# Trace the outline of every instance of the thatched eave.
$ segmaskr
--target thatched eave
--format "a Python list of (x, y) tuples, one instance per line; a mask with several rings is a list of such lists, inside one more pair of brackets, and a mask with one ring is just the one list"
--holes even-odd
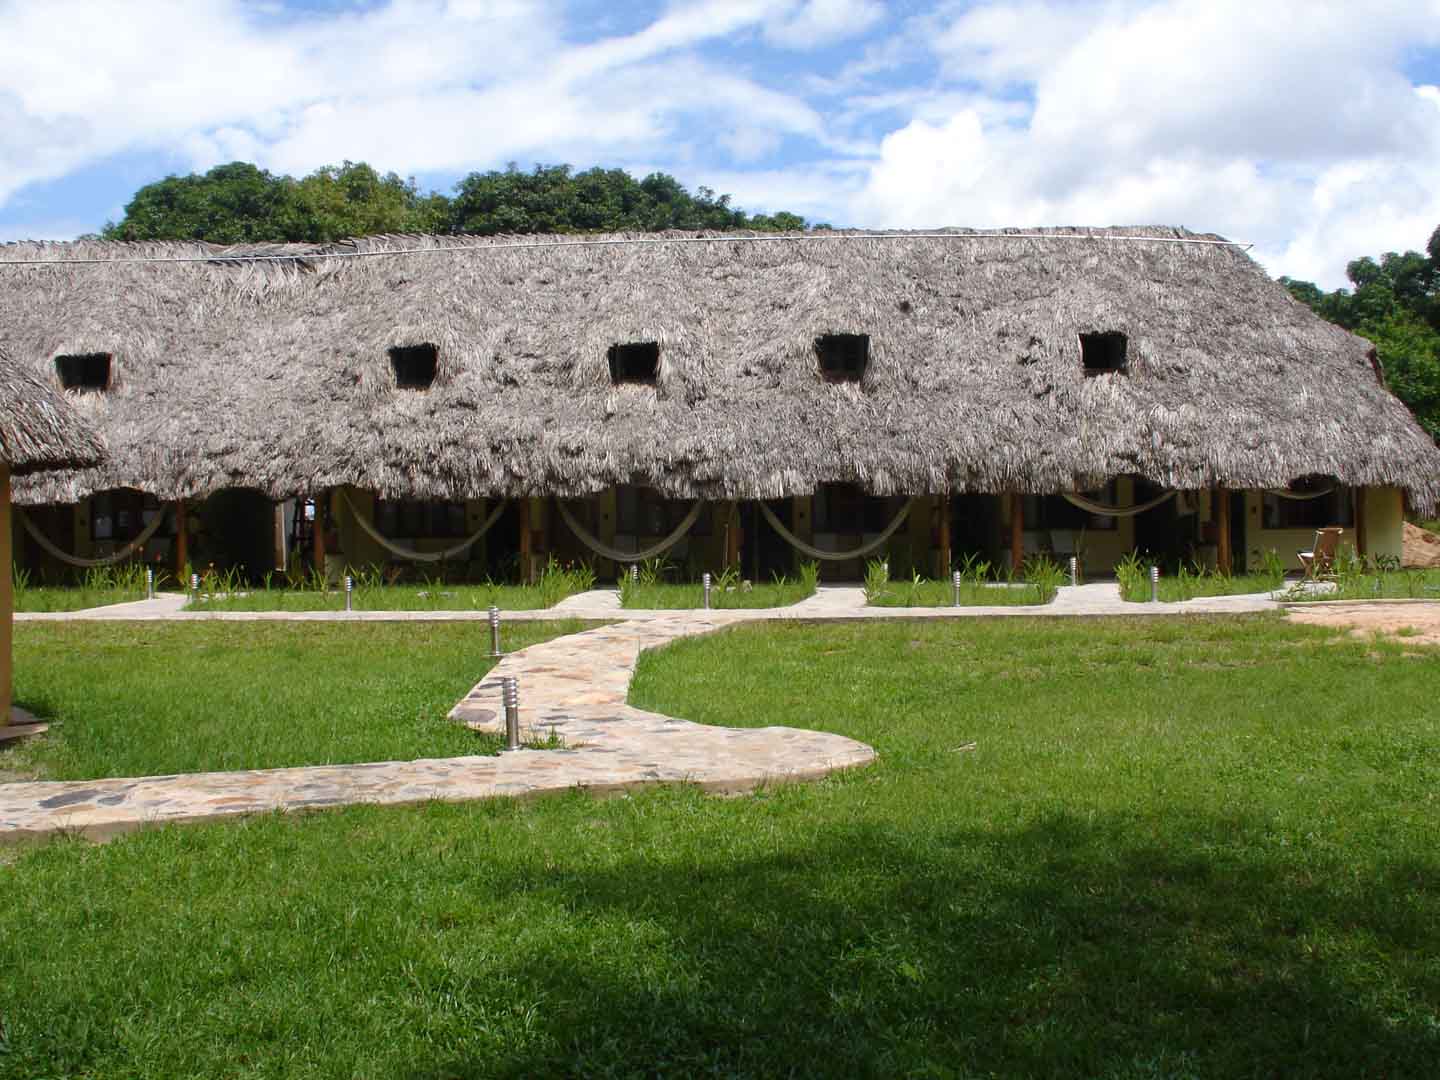
[[(112, 448), (108, 463), (73, 475), (25, 480), (16, 490), (22, 501), (70, 501), (106, 487), (133, 486), (170, 500), (240, 484), (280, 497), (348, 483), (394, 496), (449, 498), (544, 493), (581, 495), (640, 480), (678, 497), (751, 498), (807, 494), (826, 481), (853, 481), (876, 493), (1062, 491), (1125, 473), (1171, 487), (1276, 487), (1315, 473), (1349, 484), (1401, 486), (1417, 506), (1440, 503), (1440, 452), (1377, 377), (1369, 343), (1315, 317), (1238, 249), (1177, 228), (1011, 230), (1008, 234), (823, 234), (777, 240), (680, 234), (634, 237), (377, 237), (337, 245), (15, 244), (0, 246), (0, 339), (36, 380), (54, 385), (57, 354), (111, 352), (115, 377), (106, 393), (73, 396)], [(859, 383), (827, 383), (816, 368), (815, 339), (822, 334), (868, 334), (869, 362)], [(658, 342), (654, 385), (612, 385), (606, 352), (613, 344)], [(435, 381), (427, 390), (397, 389), (388, 349), (421, 344), (436, 347)], [(1127, 373), (1086, 376), (1081, 366), (1081, 333), (1125, 334)]]

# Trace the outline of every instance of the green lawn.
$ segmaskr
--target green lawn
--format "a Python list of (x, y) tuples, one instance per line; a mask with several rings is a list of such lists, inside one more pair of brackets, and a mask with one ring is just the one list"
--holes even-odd
[[(539, 585), (505, 585), (499, 584), (457, 585), (437, 584), (361, 585), (353, 590), (351, 598), (354, 610), (486, 610), (493, 605), (503, 610), (536, 610), (550, 607), (575, 591), (547, 589)], [(213, 595), (204, 593), (187, 605), (187, 610), (206, 611), (340, 611), (346, 609), (343, 587), (326, 590), (253, 587), (238, 591)]]
[[(1273, 574), (1247, 574), (1225, 575), (1214, 572), (1192, 573), (1188, 571), (1181, 575), (1161, 575), (1158, 593), (1160, 602), (1179, 602), (1201, 597), (1233, 595), (1268, 594), (1284, 587), (1285, 582)], [(1143, 579), (1123, 577), (1119, 583), (1123, 600), (1148, 603), (1151, 599), (1151, 583), (1146, 575)]]
[[(876, 766), (811, 785), (775, 787), (755, 797), (717, 800), (680, 787), (600, 802), (582, 794), (533, 802), (350, 810), (149, 831), (97, 847), (66, 841), (10, 852), (0, 867), (0, 1077), (181, 1077), (798, 1076), (1433, 1077), (1440, 1048), (1440, 733), (1438, 657), (1262, 617), (1239, 619), (1025, 620), (745, 627), (643, 656), (631, 700), (697, 721), (826, 727), (871, 741), (881, 753)], [(154, 679), (173, 656), (137, 641), (132, 663)], [(383, 628), (346, 626), (356, 644)]]
[[(814, 594), (814, 587), (795, 580), (787, 580), (779, 583), (756, 583), (747, 588), (740, 586), (727, 589), (712, 588), (711, 603), (714, 609), (769, 608), (789, 606)], [(625, 584), (621, 591), (622, 608), (643, 610), (704, 608), (704, 592), (702, 584), (656, 583)]]
[[(493, 752), (500, 744), (446, 720), (446, 712), (490, 670), (488, 625), (445, 623), (369, 624), (363, 627), (330, 623), (21, 623), (15, 627), (15, 700), (43, 718), (59, 722), (46, 737), (0, 750), (0, 773), (72, 779), (409, 759)], [(508, 651), (584, 627), (573, 621), (507, 623), (501, 646)]]
[(125, 602), (144, 600), (147, 596), (143, 587), (138, 590), (107, 588), (93, 588), (82, 586), (30, 586), (14, 591), (14, 611), (19, 612), (56, 612), (73, 611)]
[(1320, 591), (1300, 582), (1291, 582), (1289, 588), (1280, 597), (1287, 601), (1306, 602), (1344, 600), (1387, 599), (1417, 599), (1440, 600), (1440, 570), (1409, 569), (1377, 573), (1373, 572), (1342, 571), (1324, 580), (1336, 586), (1331, 591)]
[[(993, 582), (962, 581), (959, 600), (960, 606), (1017, 606), (1046, 604), (1055, 598), (1054, 589), (1041, 584)], [(953, 582), (928, 579), (917, 581), (891, 581), (878, 591), (867, 593), (867, 604), (880, 607), (946, 607), (955, 605)]]

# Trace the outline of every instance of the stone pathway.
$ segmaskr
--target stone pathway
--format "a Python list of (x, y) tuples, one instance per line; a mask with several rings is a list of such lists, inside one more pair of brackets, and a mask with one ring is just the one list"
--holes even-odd
[[(691, 782), (708, 791), (741, 792), (769, 782), (813, 779), (874, 760), (873, 748), (837, 735), (786, 728), (740, 729), (709, 727), (632, 708), (625, 701), (639, 653), (675, 639), (745, 622), (782, 619), (823, 620), (1175, 614), (1275, 610), (1280, 606), (1265, 596), (1216, 597), (1179, 604), (1132, 604), (1121, 601), (1114, 582), (1063, 588), (1050, 606), (921, 609), (867, 608), (860, 587), (823, 587), (815, 596), (785, 609), (621, 612), (614, 590), (597, 590), (569, 598), (549, 611), (505, 613), (506, 621), (569, 617), (625, 620), (555, 640), (509, 655), (452, 710), (451, 718), (480, 730), (503, 731), (500, 678), (514, 674), (520, 687), (522, 729), (529, 740), (558, 736), (564, 748), (445, 759), (86, 781), (0, 783), (0, 842), (68, 831), (96, 839), (150, 825), (219, 819), (278, 809), (305, 809), (366, 802), (386, 805), (530, 795), (576, 788), (608, 793), (668, 782)], [(19, 621), (102, 619), (365, 621), (486, 619), (486, 612), (272, 612), (192, 613), (180, 610), (185, 598), (174, 593), (150, 600), (81, 612), (18, 615)]]

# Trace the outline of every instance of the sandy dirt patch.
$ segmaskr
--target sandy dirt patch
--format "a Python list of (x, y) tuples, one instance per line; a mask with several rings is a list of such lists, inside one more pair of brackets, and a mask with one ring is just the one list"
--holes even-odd
[(1358, 637), (1378, 634), (1399, 638), (1410, 644), (1440, 645), (1440, 603), (1398, 603), (1368, 602), (1363, 604), (1327, 604), (1310, 607), (1294, 607), (1287, 610), (1287, 619), (1300, 623), (1347, 628)]

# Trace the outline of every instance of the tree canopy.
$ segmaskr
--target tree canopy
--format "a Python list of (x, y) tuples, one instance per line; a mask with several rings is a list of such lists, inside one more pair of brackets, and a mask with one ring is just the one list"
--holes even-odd
[(752, 216), (731, 205), (729, 197), (700, 186), (693, 195), (672, 176), (655, 172), (639, 181), (623, 170), (594, 168), (575, 173), (569, 165), (538, 165), (528, 173), (512, 165), (503, 171), (473, 172), (460, 180), (453, 197), (437, 192), (422, 193), (414, 182), (392, 173), (381, 175), (365, 162), (323, 167), (300, 179), (270, 173), (244, 161), (218, 166), (205, 173), (167, 177), (138, 189), (120, 221), (107, 224), (102, 236), (119, 240), (197, 240), (221, 243), (260, 242), (323, 242), (376, 233), (567, 233), (685, 229), (795, 231), (807, 228), (804, 219), (791, 212)]
[(1378, 260), (1366, 255), (1347, 264), (1347, 276), (1354, 287), (1325, 292), (1312, 283), (1284, 277), (1280, 279), (1293, 296), (1329, 320), (1368, 338), (1375, 344), (1388, 387), (1410, 408), (1424, 428), (1440, 443), (1440, 227), (1434, 229), (1425, 252), (1383, 253)]

